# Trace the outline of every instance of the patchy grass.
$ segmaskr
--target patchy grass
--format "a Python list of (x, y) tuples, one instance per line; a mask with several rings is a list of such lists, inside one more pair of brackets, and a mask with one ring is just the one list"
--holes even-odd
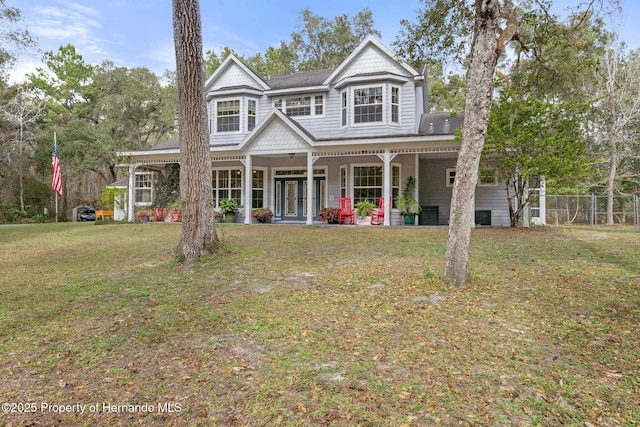
[(460, 289), (447, 287), (441, 278), (446, 230), (433, 228), (331, 227), (220, 224), (218, 230), (230, 252), (221, 257), (204, 259), (190, 272), (183, 272), (169, 253), (181, 233), (178, 226), (151, 224), (126, 225), (48, 224), (2, 228), (0, 240), (0, 403), (14, 403), (0, 417), (0, 426), (28, 425), (177, 426), (416, 425), (636, 425), (640, 419), (640, 234), (616, 229), (477, 229), (472, 234), (472, 284)]

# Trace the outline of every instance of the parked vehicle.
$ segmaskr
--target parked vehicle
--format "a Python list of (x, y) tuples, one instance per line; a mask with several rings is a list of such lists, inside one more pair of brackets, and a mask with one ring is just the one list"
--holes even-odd
[(78, 208), (77, 213), (77, 221), (95, 221), (96, 219), (96, 214), (94, 209), (92, 208), (88, 208), (84, 207), (82, 208)]

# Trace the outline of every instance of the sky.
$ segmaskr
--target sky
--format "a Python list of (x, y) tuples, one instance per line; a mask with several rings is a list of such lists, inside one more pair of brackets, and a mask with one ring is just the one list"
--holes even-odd
[[(24, 82), (27, 73), (33, 73), (37, 67), (44, 67), (41, 61), (43, 51), (57, 51), (60, 46), (72, 44), (87, 64), (97, 64), (105, 60), (112, 60), (116, 65), (130, 68), (145, 67), (160, 75), (166, 70), (175, 70), (171, 0), (6, 0), (6, 5), (20, 9), (24, 18), (20, 26), (29, 30), (39, 43), (39, 51), (22, 54), (10, 75), (10, 83)], [(218, 54), (223, 46), (228, 46), (241, 55), (250, 56), (264, 52), (270, 46), (278, 46), (281, 41), (288, 41), (292, 32), (298, 29), (300, 11), (308, 7), (313, 13), (330, 19), (341, 14), (353, 16), (366, 7), (372, 10), (375, 26), (382, 34), (381, 42), (390, 48), (401, 29), (400, 20), (405, 19), (413, 20), (422, 3), (417, 0), (200, 0), (204, 51), (213, 49)], [(632, 49), (640, 49), (640, 0), (619, 0), (624, 12), (614, 20), (620, 38)], [(582, 0), (559, 0), (555, 12), (561, 14), (567, 4), (580, 4)]]

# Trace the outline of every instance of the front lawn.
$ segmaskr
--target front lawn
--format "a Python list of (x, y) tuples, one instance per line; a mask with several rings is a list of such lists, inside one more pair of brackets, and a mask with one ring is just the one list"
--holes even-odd
[(191, 272), (184, 272), (170, 254), (180, 235), (181, 226), (165, 224), (102, 225), (67, 223), (1, 227), (0, 241), (0, 403), (4, 403), (0, 426), (29, 425), (261, 426), (328, 425), (346, 426), (519, 425), (632, 426), (640, 421), (640, 233), (617, 229), (476, 229), (472, 236), (472, 285), (459, 289), (447, 287), (441, 277), (447, 229), (416, 227), (370, 227), (219, 224), (218, 231), (228, 253), (201, 261)]

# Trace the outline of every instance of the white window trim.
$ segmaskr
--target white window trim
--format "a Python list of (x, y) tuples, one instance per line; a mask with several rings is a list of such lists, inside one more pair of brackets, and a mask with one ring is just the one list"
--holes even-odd
[[(269, 184), (270, 182), (268, 178), (268, 167), (252, 167), (252, 175), (254, 171), (263, 171), (263, 188), (260, 190), (263, 191), (263, 208), (269, 208), (271, 204), (269, 194), (270, 196), (270, 188)], [(247, 189), (244, 188), (244, 180), (242, 189), (243, 199), (244, 201), (244, 196)], [(252, 195), (252, 205), (253, 203), (253, 193)], [(256, 189), (252, 187), (252, 191)], [(253, 186), (253, 180), (252, 183)]]
[[(260, 104), (258, 99), (253, 97), (244, 97), (243, 99), (247, 109), (245, 113), (246, 130), (248, 133), (253, 131), (258, 125), (259, 119), (259, 104)], [(249, 101), (254, 101), (255, 103), (255, 121), (254, 128), (250, 130), (248, 129), (249, 117), (249, 106), (248, 108)], [(241, 126), (242, 124), (242, 115), (241, 117)], [(242, 125), (241, 128), (242, 130)]]
[[(294, 95), (283, 97), (274, 98), (272, 102), (272, 107), (277, 109), (276, 102), (281, 101), (281, 110), (283, 114), (287, 115), (287, 107), (286, 103), (287, 99), (292, 98), (310, 98), (310, 115), (306, 115), (290, 116), (297, 120), (301, 119), (318, 118), (325, 117), (326, 113), (327, 105), (327, 99), (324, 93), (312, 93), (310, 94), (304, 94)], [(315, 97), (317, 96), (322, 97), (322, 102), (323, 110), (322, 114), (316, 114), (316, 106)]]
[(455, 176), (456, 168), (446, 168), (446, 172), (445, 179), (446, 187), (450, 188), (454, 186), (453, 185), (454, 182), (451, 181), (452, 175), (453, 173), (453, 178), (455, 181)]
[[(244, 176), (244, 169), (240, 166), (230, 166), (228, 167), (213, 167), (212, 171), (216, 172), (215, 176), (217, 181), (218, 177), (217, 172), (224, 170), (231, 172), (233, 170), (238, 171), (236, 170), (241, 170), (240, 194), (240, 204), (243, 204), (245, 187)], [(216, 187), (212, 188), (212, 191), (216, 193), (214, 210), (218, 210), (220, 201), (219, 194), (220, 187), (218, 187), (216, 182)], [(231, 197), (230, 190), (237, 190), (239, 187), (231, 187), (229, 181), (229, 187), (222, 189), (230, 191), (228, 197)], [(228, 178), (231, 179), (231, 173)]]
[[(386, 181), (386, 177), (384, 175), (384, 166), (379, 163), (354, 163), (350, 165), (346, 179), (347, 181), (347, 193), (353, 200), (355, 192), (354, 190), (355, 186), (354, 184), (355, 174), (354, 169), (357, 167), (381, 167), (382, 171), (382, 177), (383, 181), (382, 188), (382, 197), (384, 197), (384, 185)], [(399, 176), (402, 177), (402, 163), (390, 163), (390, 170), (393, 175), (393, 168), (398, 166), (399, 172)], [(391, 182), (390, 194), (393, 194), (393, 186)], [(376, 207), (378, 200), (372, 200), (372, 201)], [(402, 189), (402, 183), (400, 182), (399, 193)]]
[[(389, 124), (393, 126), (401, 126), (402, 116), (401, 112), (402, 110), (402, 90), (400, 86), (396, 85), (389, 85), (389, 106), (388, 104), (389, 112)], [(398, 108), (398, 121), (396, 122), (393, 121), (393, 115), (392, 108), (393, 110), (392, 98), (393, 100), (392, 93), (394, 88), (398, 90), (398, 100), (397, 104)]]
[[(243, 110), (246, 111), (246, 108), (243, 104), (244, 97), (231, 97), (227, 98), (214, 99), (213, 103), (213, 116), (214, 134), (224, 135), (228, 135), (241, 134), (243, 129)], [(237, 131), (218, 131), (218, 104), (226, 101), (239, 101), (239, 127)]]
[[(149, 206), (153, 205), (155, 193), (155, 172), (147, 171), (142, 171), (140, 172), (135, 172), (136, 178), (139, 176), (144, 176), (146, 175), (150, 177), (149, 181), (152, 183), (150, 187), (137, 187), (138, 180), (134, 178), (134, 206)], [(150, 202), (138, 202), (136, 199), (136, 190), (141, 189), (139, 190), (146, 189), (150, 189)]]
[[(248, 133), (252, 131), (248, 130), (248, 101), (255, 101), (256, 105), (256, 116), (255, 114), (256, 122), (254, 128), (258, 125), (260, 114), (260, 103), (258, 98), (250, 96), (235, 96), (233, 97), (218, 98), (211, 101), (210, 105), (210, 133), (217, 135), (235, 135)], [(235, 131), (224, 131), (222, 132), (218, 131), (218, 118), (217, 113), (218, 109), (217, 106), (219, 102), (231, 101), (235, 101), (238, 100), (240, 104), (239, 121), (239, 130)]]
[[(346, 88), (340, 92), (340, 129), (347, 129), (350, 125), (349, 108), (350, 110), (349, 99), (350, 99), (349, 94), (350, 88)], [(345, 119), (343, 124), (343, 111), (345, 115)], [(347, 103), (343, 106), (343, 102)]]
[[(350, 125), (353, 127), (369, 127), (387, 124), (387, 108), (385, 108), (390, 96), (387, 92), (388, 84), (384, 83), (378, 84), (371, 84), (354, 86), (350, 87), (348, 97), (350, 100), (350, 106), (348, 102), (348, 108), (351, 120)], [(377, 88), (382, 87), (382, 117), (381, 121), (357, 123), (355, 123), (355, 110), (356, 106), (355, 101), (355, 91), (359, 89), (370, 88)]]

